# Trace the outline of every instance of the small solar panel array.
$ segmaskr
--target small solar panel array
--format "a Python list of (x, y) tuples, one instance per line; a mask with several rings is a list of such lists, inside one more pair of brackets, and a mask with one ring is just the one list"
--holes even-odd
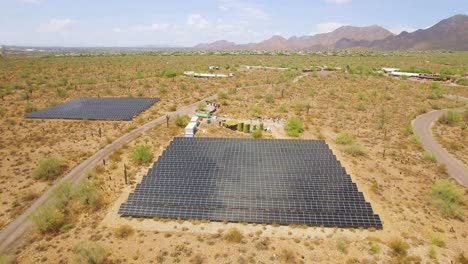
[(58, 119), (78, 119), (101, 120), (132, 120), (132, 118), (159, 101), (159, 98), (80, 98), (65, 103), (54, 106), (38, 111), (27, 114), (24, 116), (27, 118)]
[(371, 206), (366, 200), (324, 141), (316, 140), (227, 139), (223, 138), (190, 138), (176, 137), (130, 195), (127, 202), (121, 205), (118, 213), (124, 216), (169, 218), (178, 219), (201, 219), (217, 221), (288, 224), (300, 224), (333, 227), (368, 227), (383, 228), (379, 215), (374, 214)]

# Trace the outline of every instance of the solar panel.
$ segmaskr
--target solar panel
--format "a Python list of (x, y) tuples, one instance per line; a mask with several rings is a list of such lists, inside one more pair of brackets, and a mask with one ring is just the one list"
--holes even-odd
[(101, 120), (131, 120), (132, 118), (159, 101), (159, 98), (80, 98), (65, 103), (54, 106), (38, 111), (27, 114), (24, 116), (27, 118), (58, 119), (78, 119)]
[(288, 140), (205, 138), (188, 138), (176, 137), (170, 144), (130, 195), (126, 203), (121, 205), (119, 212), (122, 216), (197, 219), (220, 221), (289, 224), (303, 224), (316, 226), (382, 228), (382, 224), (378, 215), (374, 214), (372, 208), (324, 141), (316, 140)]

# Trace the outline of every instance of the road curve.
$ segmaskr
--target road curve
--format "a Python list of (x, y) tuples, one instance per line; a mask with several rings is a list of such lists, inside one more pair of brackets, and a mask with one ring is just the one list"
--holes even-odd
[[(438, 162), (446, 165), (448, 173), (462, 185), (466, 187), (468, 184), (468, 167), (464, 165), (461, 161), (457, 159), (452, 155), (435, 140), (432, 134), (432, 128), (434, 124), (439, 118), (441, 116), (449, 110), (445, 109), (443, 110), (438, 110), (429, 112), (421, 115), (412, 121), (412, 124), (414, 132), (419, 139), (425, 150), (435, 155)], [(468, 102), (468, 98), (451, 96), (446, 96), (446, 98), (454, 100), (462, 100)], [(461, 110), (464, 108), (454, 109), (457, 110)]]
[[(166, 121), (166, 116), (163, 115), (123, 135), (114, 141), (98, 151), (92, 156), (75, 167), (45, 192), (28, 208), (5, 227), (0, 234), (0, 252), (4, 252), (11, 248), (33, 225), (27, 219), (31, 213), (46, 201), (48, 200), (51, 190), (53, 189), (65, 180), (70, 180), (72, 184), (76, 184), (86, 176), (86, 174), (102, 161), (106, 157), (115, 150), (128, 143), (144, 132)], [(194, 110), (199, 102), (182, 107), (169, 115), (182, 114), (193, 114)], [(217, 95), (213, 95), (201, 101), (216, 99)]]

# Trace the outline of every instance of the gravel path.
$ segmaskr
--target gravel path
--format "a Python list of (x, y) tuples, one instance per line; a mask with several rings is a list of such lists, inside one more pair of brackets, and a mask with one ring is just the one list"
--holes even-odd
[[(434, 124), (448, 109), (433, 111), (421, 115), (412, 121), (414, 132), (418, 137), (425, 150), (435, 155), (438, 162), (446, 165), (448, 173), (459, 182), (463, 186), (468, 186), (468, 168), (460, 161), (452, 155), (435, 140), (432, 134), (432, 128)], [(468, 98), (451, 96), (446, 96), (446, 98), (454, 100), (462, 100), (468, 102)], [(454, 109), (457, 110), (461, 110), (465, 108)]]

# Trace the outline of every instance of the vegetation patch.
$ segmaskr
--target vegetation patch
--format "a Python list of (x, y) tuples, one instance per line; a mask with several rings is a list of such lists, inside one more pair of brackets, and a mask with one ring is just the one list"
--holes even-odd
[(33, 174), (34, 178), (44, 180), (52, 180), (59, 176), (66, 170), (66, 166), (64, 162), (63, 161), (53, 157), (49, 157), (39, 162), (39, 164)]
[(149, 163), (152, 159), (152, 154), (149, 146), (147, 145), (139, 145), (135, 146), (131, 154), (131, 156), (132, 160), (140, 164), (145, 164)]
[(80, 264), (87, 264), (91, 263), (96, 264), (101, 264), (106, 262), (107, 257), (107, 253), (105, 249), (97, 243), (91, 241), (85, 240), (76, 244), (73, 249), (75, 263)]
[(285, 130), (287, 131), (288, 135), (294, 137), (298, 137), (304, 130), (304, 126), (299, 118), (295, 117), (292, 117), (288, 118), (284, 126)]
[(449, 217), (463, 218), (461, 207), (465, 204), (464, 197), (465, 190), (452, 182), (447, 180), (437, 180), (432, 187), (432, 190), (431, 194), (435, 205), (440, 211), (444, 216)]

